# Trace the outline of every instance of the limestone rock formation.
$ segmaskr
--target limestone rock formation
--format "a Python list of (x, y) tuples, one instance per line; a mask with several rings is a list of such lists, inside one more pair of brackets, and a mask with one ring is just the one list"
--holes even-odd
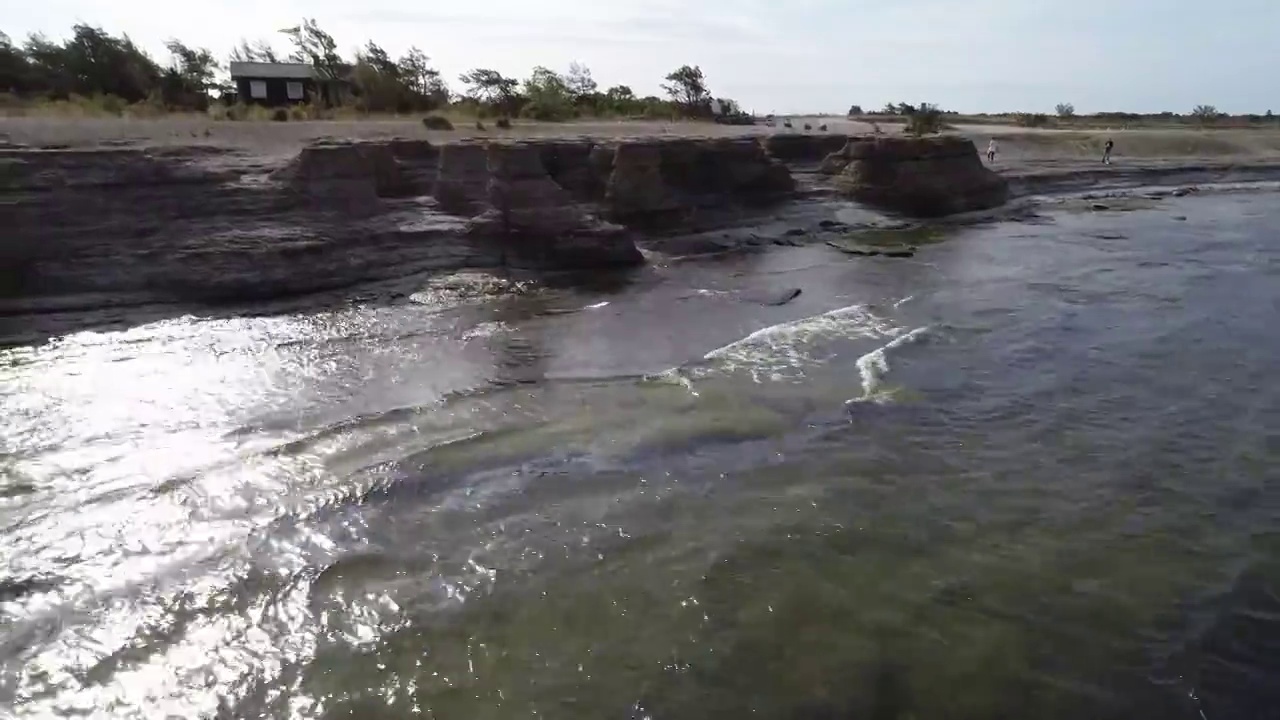
[(972, 142), (966, 138), (942, 136), (930, 138), (896, 138), (882, 137), (852, 138), (840, 151), (829, 156), (822, 164), (822, 171), (834, 175), (837, 188), (854, 199), (869, 205), (918, 217), (936, 217), (997, 207), (1007, 202), (1009, 192), (1006, 180), (983, 165)]
[(471, 221), (468, 228), (472, 235), (496, 241), (503, 251), (504, 264), (521, 267), (572, 269), (633, 265), (644, 260), (626, 228), (599, 220), (592, 207), (582, 204), (568, 191), (552, 179), (544, 165), (541, 149), (535, 144), (519, 143), (509, 145), (495, 144), (487, 147), (487, 201), (489, 209)]
[(292, 157), (249, 155), (223, 148), (137, 148), (98, 150), (0, 149), (0, 207), (6, 208), (5, 241), (0, 249), (0, 313), (152, 303), (195, 303), (257, 301), (436, 270), (507, 265), (548, 269), (610, 267), (642, 261), (633, 237), (642, 228), (678, 229), (692, 220), (702, 229), (715, 226), (717, 211), (750, 212), (765, 202), (788, 198), (795, 186), (789, 171), (755, 139), (661, 139), (600, 143), (585, 139), (507, 143), (461, 142), (435, 146), (421, 139), (362, 143), (320, 142)]

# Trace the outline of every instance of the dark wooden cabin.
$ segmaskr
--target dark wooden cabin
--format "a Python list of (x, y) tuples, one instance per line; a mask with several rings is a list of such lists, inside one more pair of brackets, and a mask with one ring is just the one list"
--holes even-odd
[(346, 93), (347, 81), (318, 78), (316, 69), (309, 63), (230, 62), (229, 73), (236, 90), (237, 100), (244, 103), (275, 107), (314, 102), (327, 106), (340, 104)]

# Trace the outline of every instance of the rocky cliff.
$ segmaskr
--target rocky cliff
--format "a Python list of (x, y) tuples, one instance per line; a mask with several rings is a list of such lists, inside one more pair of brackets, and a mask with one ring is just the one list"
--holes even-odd
[(969, 211), (990, 209), (1006, 203), (1009, 191), (1006, 179), (984, 166), (971, 140), (958, 137), (942, 136), (925, 138), (872, 137), (851, 138), (843, 148), (827, 157), (822, 164), (821, 171), (834, 176), (837, 189), (854, 199), (869, 205), (917, 217), (940, 217)]
[(5, 239), (0, 248), (0, 312), (159, 302), (234, 302), (292, 295), (431, 270), (465, 267), (590, 268), (631, 265), (643, 261), (634, 239), (639, 231), (672, 231), (697, 222), (703, 228), (719, 213), (787, 198), (794, 186), (790, 173), (756, 138), (731, 139), (561, 140), (433, 145), (423, 140), (316, 144), (291, 157), (269, 157), (216, 148), (36, 149), (9, 146), (0, 150), (0, 210)]
[(0, 149), (0, 313), (159, 302), (242, 302), (294, 295), (436, 270), (478, 267), (573, 269), (629, 266), (643, 261), (636, 240), (659, 233), (715, 229), (793, 195), (796, 185), (786, 163), (825, 161), (823, 167), (837, 174), (837, 186), (870, 203), (928, 216), (987, 206), (1003, 199), (1003, 183), (983, 169), (970, 142), (956, 140), (904, 141), (795, 134), (762, 137), (464, 142), (436, 145), (423, 140), (315, 144), (292, 156), (269, 157), (226, 148)]

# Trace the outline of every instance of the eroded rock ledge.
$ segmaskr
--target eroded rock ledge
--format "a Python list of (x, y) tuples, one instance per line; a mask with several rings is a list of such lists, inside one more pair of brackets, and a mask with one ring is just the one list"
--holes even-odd
[(987, 168), (982, 162), (972, 141), (960, 137), (942, 136), (929, 138), (853, 138), (840, 150), (828, 156), (822, 164), (822, 172), (835, 176), (836, 187), (854, 199), (866, 204), (916, 217), (929, 218), (994, 208), (1004, 204), (1009, 196), (1008, 184), (1003, 177)]
[(796, 185), (786, 163), (819, 162), (837, 175), (837, 186), (868, 202), (905, 211), (951, 212), (1003, 198), (968, 141), (881, 141), (825, 135), (778, 135), (717, 139), (671, 138), (608, 141), (578, 140), (433, 144), (419, 140), (313, 145), (294, 157), (265, 157), (212, 148), (56, 150), (0, 149), (0, 207), (5, 241), (0, 245), (0, 313), (154, 302), (243, 302), (294, 295), (435, 270), (480, 267), (575, 269), (626, 266), (643, 262), (636, 242), (643, 234), (709, 226), (791, 197)]

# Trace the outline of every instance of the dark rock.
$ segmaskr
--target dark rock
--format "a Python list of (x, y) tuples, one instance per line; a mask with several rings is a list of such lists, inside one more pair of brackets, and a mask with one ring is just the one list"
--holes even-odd
[(516, 143), (455, 142), (440, 145), (405, 139), (366, 143), (325, 141), (309, 146), (293, 157), (250, 156), (217, 148), (125, 148), (85, 151), (0, 147), (0, 206), (6, 210), (5, 241), (0, 244), (0, 313), (162, 302), (222, 303), (265, 300), (438, 270), (509, 265), (540, 268), (583, 268), (625, 265), (642, 261), (632, 233), (641, 227), (680, 230), (695, 223), (708, 231), (722, 226), (719, 211), (732, 209), (729, 218), (791, 195), (795, 185), (789, 171), (754, 138), (626, 141), (602, 144), (584, 140)]
[(928, 138), (891, 138), (875, 137), (850, 139), (843, 149), (824, 160), (823, 171), (834, 174), (837, 188), (860, 202), (917, 217), (935, 217), (997, 207), (1005, 203), (1008, 197), (1008, 187), (1005, 180), (982, 163), (972, 142), (964, 138), (943, 136)]
[(913, 246), (904, 244), (866, 244), (848, 240), (833, 240), (826, 243), (830, 246), (847, 254), (867, 256), (904, 257), (913, 257), (917, 249)]
[(422, 118), (422, 123), (427, 130), (444, 131), (450, 131), (454, 130), (453, 123), (443, 116), (435, 115), (430, 115)]
[(1109, 205), (1102, 203), (1091, 203), (1091, 209), (1097, 211), (1103, 211), (1111, 209)]
[(847, 224), (836, 220), (824, 219), (817, 224), (821, 229), (833, 230), (845, 229), (849, 226)]
[(783, 233), (784, 236), (789, 237), (793, 237), (802, 236), (806, 235), (808, 231), (803, 228), (790, 228)]
[(644, 260), (625, 228), (601, 220), (594, 214), (594, 207), (586, 207), (552, 179), (543, 164), (541, 148), (533, 144), (495, 145), (487, 147), (487, 198), (490, 209), (471, 221), (468, 228), (471, 235), (493, 239), (504, 249), (506, 264), (521, 267), (578, 269), (639, 264)]
[(601, 156), (606, 145), (593, 150), (590, 157), (598, 172), (608, 171), (603, 200), (606, 217), (617, 222), (648, 228), (670, 227), (688, 222), (700, 208), (721, 207), (728, 202), (756, 203), (789, 196), (796, 186), (787, 168), (766, 154), (760, 144), (748, 138), (737, 139), (649, 141), (624, 142), (614, 146), (611, 163), (607, 164)]
[(1186, 221), (1188, 217), (1181, 215), (1174, 215), (1176, 216), (1172, 216), (1172, 219), (1176, 221)]
[(770, 306), (778, 306), (785, 305), (801, 295), (802, 291), (800, 288), (790, 288), (779, 293), (769, 299), (765, 300), (763, 304)]

